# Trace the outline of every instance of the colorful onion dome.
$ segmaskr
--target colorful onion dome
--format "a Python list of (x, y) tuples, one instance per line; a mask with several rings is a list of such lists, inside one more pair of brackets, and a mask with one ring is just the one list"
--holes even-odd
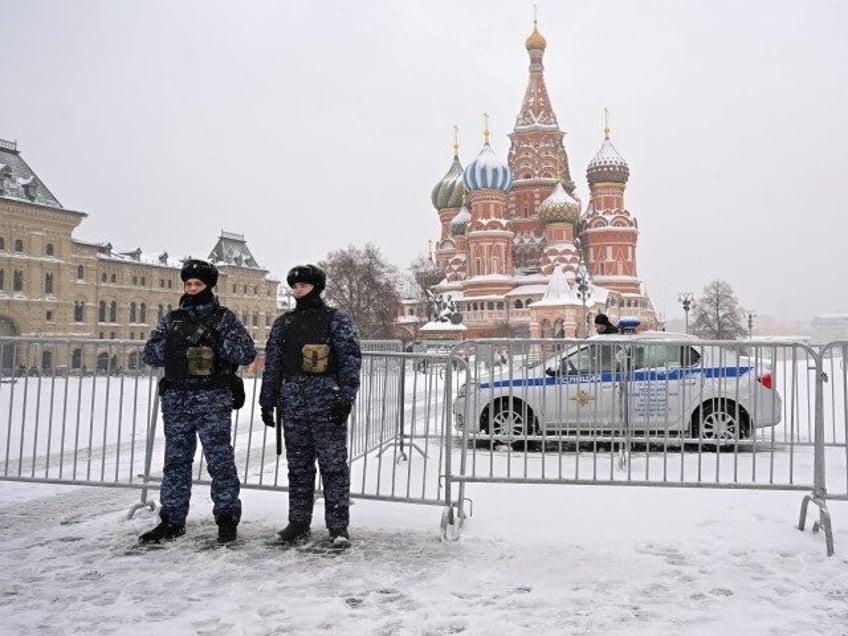
[(568, 194), (564, 189), (560, 181), (558, 182), (553, 191), (542, 203), (539, 207), (538, 213), (542, 221), (545, 223), (565, 222), (572, 223), (576, 222), (580, 214), (580, 203)]
[(533, 50), (544, 50), (546, 47), (546, 40), (539, 32), (537, 28), (536, 20), (534, 20), (534, 28), (532, 34), (527, 39), (525, 43), (526, 48), (528, 51)]
[(462, 205), (459, 211), (452, 220), (450, 229), (452, 237), (464, 234), (471, 219), (471, 215), (466, 204), (465, 198), (463, 196)]
[(609, 138), (609, 129), (608, 126), (605, 130), (605, 139), (597, 154), (590, 162), (587, 168), (587, 179), (590, 185), (603, 182), (626, 183), (629, 177), (629, 166), (616, 149)]
[(489, 142), (489, 136), (488, 123), (486, 123), (484, 134), (484, 144), (477, 158), (464, 169), (463, 176), (463, 182), (466, 189), (470, 191), (489, 189), (500, 190), (505, 192), (509, 190), (512, 180), (511, 174), (507, 165), (497, 157)]
[(438, 210), (449, 208), (455, 208), (461, 205), (463, 196), (465, 193), (465, 188), (463, 184), (463, 169), (461, 165), (457, 154), (454, 154), (453, 161), (447, 173), (434, 187), (431, 193), (431, 200), (434, 207)]

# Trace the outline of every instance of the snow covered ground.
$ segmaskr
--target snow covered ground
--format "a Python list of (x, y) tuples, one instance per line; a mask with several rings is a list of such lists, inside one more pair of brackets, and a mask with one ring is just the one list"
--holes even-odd
[(823, 536), (809, 530), (818, 513), (812, 508), (805, 533), (796, 529), (801, 498), (799, 493), (621, 487), (470, 484), (467, 495), (473, 499), (473, 512), (456, 543), (439, 540), (439, 507), (357, 500), (352, 512), (353, 546), (344, 554), (329, 556), (280, 549), (266, 544), (284, 522), (285, 493), (245, 491), (240, 543), (235, 548), (209, 548), (214, 533), (207, 488), (196, 488), (186, 536), (155, 551), (135, 548), (136, 536), (156, 522), (153, 512), (141, 511), (128, 521), (126, 512), (138, 499), (137, 491), (0, 482), (0, 635), (295, 634), (376, 634), (380, 635), (499, 634), (848, 634), (848, 502), (832, 502), (836, 555), (827, 558)]

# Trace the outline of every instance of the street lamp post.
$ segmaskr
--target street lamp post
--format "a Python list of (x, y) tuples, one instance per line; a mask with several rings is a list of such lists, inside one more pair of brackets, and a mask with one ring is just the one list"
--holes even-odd
[(694, 304), (694, 295), (690, 292), (681, 292), (678, 296), (678, 301), (681, 302), (684, 311), (685, 317), (685, 333), (689, 334), (689, 320), (688, 315)]
[(577, 294), (582, 303), (584, 331), (584, 337), (588, 338), (589, 334), (588, 322), (587, 303), (588, 298), (591, 297), (591, 291), (588, 271), (585, 265), (582, 245), (580, 239), (575, 239), (574, 244), (577, 249), (579, 261), (578, 267), (575, 273), (575, 281), (577, 285)]
[(753, 325), (754, 319), (757, 315), (755, 312), (749, 312), (748, 315), (748, 322), (749, 340), (753, 339), (752, 338)]

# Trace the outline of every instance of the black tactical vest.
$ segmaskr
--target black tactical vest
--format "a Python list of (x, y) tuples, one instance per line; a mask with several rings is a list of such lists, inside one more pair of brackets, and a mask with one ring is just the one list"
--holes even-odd
[[(281, 374), (283, 378), (305, 375), (315, 375), (315, 371), (309, 371), (314, 360), (304, 361), (304, 355), (314, 355), (315, 347), (304, 347), (308, 345), (326, 345), (327, 349), (331, 352), (329, 325), (337, 309), (325, 306), (323, 307), (292, 311), (284, 315), (284, 328), (281, 343)], [(336, 372), (335, 361), (331, 353), (326, 363), (322, 362), (320, 368), (327, 368), (319, 374)]]
[(216, 341), (213, 327), (222, 319), (225, 309), (219, 306), (211, 312), (197, 319), (190, 312), (180, 309), (174, 310), (166, 337), (165, 352), (165, 379), (170, 386), (183, 386), (188, 381), (192, 386), (204, 387), (223, 386), (227, 384), (231, 373), (229, 364), (220, 364), (217, 349), (219, 345)]

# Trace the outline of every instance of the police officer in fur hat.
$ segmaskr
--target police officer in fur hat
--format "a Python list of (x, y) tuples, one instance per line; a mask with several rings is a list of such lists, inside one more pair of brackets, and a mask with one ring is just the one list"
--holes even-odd
[(618, 327), (612, 323), (607, 315), (603, 313), (598, 313), (594, 319), (594, 323), (596, 331), (599, 335), (610, 335), (619, 333)]
[(142, 358), (148, 365), (165, 368), (159, 389), (164, 423), (165, 451), (163, 474), (160, 491), (160, 524), (140, 536), (140, 543), (156, 543), (184, 535), (192, 482), (192, 465), (199, 436), (211, 479), (211, 495), (214, 503), (213, 512), (218, 528), (218, 542), (227, 543), (236, 539), (241, 513), (240, 489), (230, 437), (231, 415), (233, 406), (232, 378), (238, 366), (250, 364), (256, 356), (255, 343), (235, 314), (220, 305), (212, 290), (217, 283), (218, 271), (214, 264), (202, 260), (190, 259), (185, 261), (181, 273), (185, 293), (180, 299), (179, 308), (169, 312), (163, 317), (145, 345)]
[(320, 296), (326, 285), (326, 274), (314, 264), (291, 268), (286, 279), (296, 301), (296, 307), (278, 318), (273, 324), (266, 347), (266, 357), (259, 400), (263, 422), (270, 427), (276, 426), (275, 410), (282, 421), (288, 469), (289, 495), (288, 525), (278, 533), (280, 541), (287, 544), (303, 541), (309, 536), (313, 512), (316, 471), (316, 459), (321, 474), (325, 504), (325, 522), (333, 545), (340, 547), (348, 545), (350, 475), (347, 460), (347, 420), (359, 388), (360, 379), (361, 353), (356, 327), (346, 313), (327, 306)]

